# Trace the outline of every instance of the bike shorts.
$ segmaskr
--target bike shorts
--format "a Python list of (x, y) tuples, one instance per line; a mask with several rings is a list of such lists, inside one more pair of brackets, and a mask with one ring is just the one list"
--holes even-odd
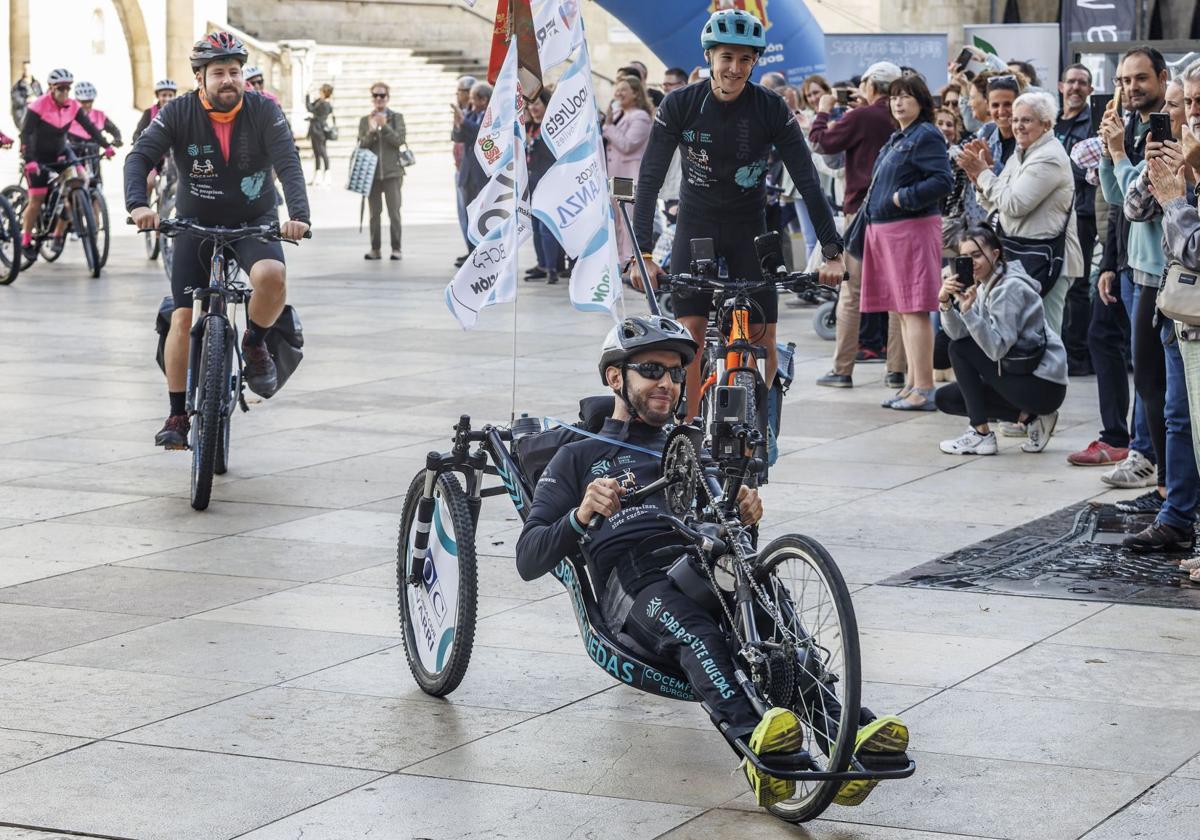
[(52, 172), (61, 173), (69, 164), (64, 160), (56, 160), (51, 162), (39, 162), (39, 169), (37, 173), (28, 175), (28, 193), (34, 196), (47, 194)]
[[(764, 217), (749, 223), (737, 223), (697, 218), (681, 208), (674, 238), (670, 268), (672, 274), (691, 273), (690, 240), (698, 238), (712, 238), (717, 257), (726, 259), (729, 278), (757, 281), (763, 278), (754, 245), (754, 238), (766, 231)], [(677, 288), (672, 295), (675, 317), (707, 317), (712, 308), (711, 295), (700, 293), (681, 293)], [(750, 296), (756, 305), (752, 308), (751, 323), (773, 324), (778, 322), (778, 293), (773, 287)]]
[[(190, 231), (186, 231), (175, 237), (172, 257), (171, 290), (175, 308), (191, 308), (193, 304), (192, 290), (208, 287), (211, 262), (213, 241)], [(239, 266), (248, 276), (255, 263), (261, 260), (270, 259), (285, 262), (282, 244), (276, 241), (262, 241), (256, 238), (246, 238), (230, 245)], [(246, 223), (253, 225), (263, 225), (277, 220), (276, 213), (269, 213)]]

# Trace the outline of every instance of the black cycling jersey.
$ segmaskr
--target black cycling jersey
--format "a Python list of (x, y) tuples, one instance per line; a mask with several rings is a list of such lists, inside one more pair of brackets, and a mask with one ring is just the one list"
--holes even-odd
[(781, 96), (750, 82), (735, 101), (724, 103), (714, 96), (708, 79), (667, 94), (655, 116), (653, 128), (640, 165), (634, 212), (635, 233), (640, 250), (649, 251), (656, 200), (675, 151), (678, 147), (683, 171), (680, 187), (680, 216), (751, 223), (763, 218), (766, 197), (765, 180), (769, 154), (773, 145), (800, 192), (822, 243), (841, 243), (800, 128)]
[(170, 151), (178, 166), (177, 215), (207, 224), (229, 225), (256, 220), (276, 209), (276, 197), (272, 182), (272, 168), (277, 172), (284, 188), (290, 219), (310, 223), (304, 176), (296, 148), (279, 105), (252, 91), (244, 95), (242, 108), (233, 121), (227, 161), (209, 116), (195, 91), (176, 98), (160, 110), (134, 145), (125, 163), (126, 210), (149, 206), (146, 182), (149, 171)]
[(69, 130), (74, 123), (80, 125), (99, 146), (108, 146), (107, 142), (75, 100), (69, 100), (60, 107), (48, 92), (29, 105), (22, 125), (21, 138), (24, 160), (44, 164), (56, 162), (66, 149)]
[[(573, 517), (588, 485), (597, 478), (613, 478), (632, 491), (658, 479), (661, 457), (607, 442), (590, 439), (582, 439), (562, 447), (555, 455), (537, 483), (530, 513), (516, 545), (517, 568), (523, 579), (532, 580), (552, 570), (562, 558), (574, 552), (584, 530)], [(602, 588), (612, 569), (617, 566), (622, 583), (631, 584), (633, 550), (643, 539), (672, 531), (655, 517), (662, 510), (663, 494), (655, 494), (638, 505), (622, 509), (602, 524), (592, 535), (589, 546), (593, 579)], [(630, 423), (625, 442), (660, 454), (667, 439), (664, 430), (635, 421)], [(599, 433), (608, 439), (621, 439), (625, 423), (609, 418)]]

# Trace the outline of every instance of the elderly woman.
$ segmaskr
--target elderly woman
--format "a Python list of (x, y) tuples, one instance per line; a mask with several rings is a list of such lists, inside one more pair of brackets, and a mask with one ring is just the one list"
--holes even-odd
[(867, 198), (867, 222), (863, 252), (860, 312), (898, 312), (901, 337), (908, 363), (906, 385), (884, 406), (898, 410), (933, 411), (933, 330), (930, 315), (936, 309), (942, 246), (940, 200), (950, 192), (953, 182), (944, 138), (933, 123), (933, 98), (919, 76), (903, 76), (890, 84), (891, 115), (900, 126), (881, 150), (875, 162)]
[(938, 297), (943, 328), (952, 339), (949, 350), (956, 381), (937, 390), (936, 405), (944, 413), (968, 417), (969, 427), (961, 437), (941, 442), (940, 447), (945, 454), (996, 455), (997, 439), (989, 427), (989, 419), (1026, 423), (1029, 438), (1020, 448), (1026, 452), (1042, 452), (1055, 428), (1068, 383), (1066, 351), (1058, 335), (1048, 329), (1039, 287), (1017, 262), (1006, 262), (1002, 240), (989, 225), (969, 228), (959, 242), (959, 254), (973, 259), (973, 284), (964, 287), (948, 267)]
[[(1143, 180), (1163, 214), (1164, 249), (1169, 259), (1181, 263), (1188, 271), (1200, 271), (1200, 215), (1197, 211), (1194, 194), (1189, 193), (1188, 181), (1194, 183), (1197, 175), (1192, 165), (1184, 157), (1185, 150), (1192, 151), (1200, 148), (1194, 132), (1200, 132), (1200, 113), (1191, 117), (1191, 124), (1179, 126), (1183, 143), (1167, 142), (1148, 162)], [(1196, 457), (1200, 457), (1200, 423), (1200, 329), (1175, 321), (1174, 353), (1178, 354), (1186, 387), (1190, 418), (1189, 430)], [(1188, 65), (1181, 77), (1185, 101), (1200, 102), (1200, 61)], [(1193, 582), (1200, 583), (1200, 556), (1182, 560), (1180, 566)], [(1175, 92), (1169, 88), (1166, 101), (1169, 109)], [(1168, 383), (1172, 379), (1170, 370), (1173, 362), (1168, 358)]]
[[(1034, 276), (1040, 282), (1049, 327), (1056, 334), (1060, 333), (1069, 278), (1083, 275), (1083, 262), (1073, 209), (1074, 195), (1074, 175), (1068, 155), (1052, 131), (1057, 109), (1054, 100), (1048, 93), (1024, 93), (1014, 101), (1012, 122), (1016, 151), (998, 175), (990, 169), (987, 155), (976, 148), (967, 148), (957, 161), (975, 184), (977, 199), (988, 213), (997, 213), (1004, 236), (1052, 243), (1063, 237), (1063, 265), (1057, 276)], [(1024, 267), (1028, 274), (1036, 274), (1033, 265)]]

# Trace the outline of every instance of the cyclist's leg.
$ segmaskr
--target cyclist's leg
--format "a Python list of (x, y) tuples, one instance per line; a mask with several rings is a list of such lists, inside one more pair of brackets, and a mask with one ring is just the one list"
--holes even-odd
[(169, 410), (165, 424), (155, 437), (155, 444), (170, 450), (186, 449), (190, 428), (186, 407), (187, 370), (189, 362), (190, 330), (192, 319), (192, 290), (207, 284), (206, 268), (212, 246), (202, 242), (186, 232), (175, 239), (175, 253), (180, 256), (171, 275), (171, 295), (174, 307), (164, 348), (163, 364), (168, 392)]
[[(282, 244), (278, 242), (265, 242), (252, 238), (241, 240), (234, 245), (239, 265), (247, 273), (254, 291), (248, 307), (248, 332), (253, 333), (251, 340), (258, 343), (280, 315), (286, 302), (286, 268)], [(275, 219), (273, 211), (256, 220), (251, 224), (265, 224)]]
[(48, 193), (48, 188), (50, 177), (49, 164), (39, 164), (41, 168), (37, 173), (28, 175), (28, 201), (22, 221), (23, 245), (28, 244)]

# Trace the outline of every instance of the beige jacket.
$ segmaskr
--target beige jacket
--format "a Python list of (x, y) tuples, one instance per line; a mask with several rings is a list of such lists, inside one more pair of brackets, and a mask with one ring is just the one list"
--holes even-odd
[(1066, 223), (1067, 233), (1064, 257), (1064, 275), (1071, 278), (1083, 276), (1084, 266), (1073, 207), (1074, 195), (1074, 177), (1069, 156), (1052, 131), (1048, 131), (1026, 150), (1016, 149), (999, 175), (987, 169), (978, 176), (977, 198), (987, 213), (998, 211), (1001, 226), (1007, 235), (1026, 238), (1051, 239), (1059, 235)]

